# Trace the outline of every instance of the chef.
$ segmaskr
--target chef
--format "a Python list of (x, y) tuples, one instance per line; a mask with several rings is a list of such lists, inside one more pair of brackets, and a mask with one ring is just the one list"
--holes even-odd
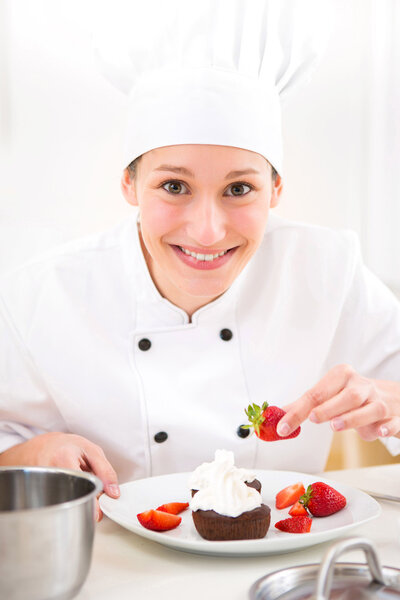
[[(92, 471), (102, 479), (106, 494), (119, 497), (118, 482), (191, 469), (212, 458), (217, 447), (234, 451), (237, 466), (322, 472), (334, 430), (356, 429), (365, 440), (381, 439), (393, 454), (400, 453), (400, 305), (394, 296), (364, 265), (355, 233), (287, 221), (273, 214), (282, 190), (281, 100), (311, 69), (319, 42), (303, 3), (278, 2), (204, 2), (189, 16), (182, 6), (172, 33), (167, 25), (154, 53), (139, 62), (131, 51), (128, 75), (102, 57), (104, 70), (128, 92), (129, 117), (122, 180), (122, 194), (132, 206), (132, 217), (111, 231), (71, 242), (20, 267), (2, 281), (0, 308), (0, 465), (50, 465)], [(285, 437), (301, 423), (300, 436), (272, 443), (262, 442), (245, 427), (247, 405), (266, 401), (288, 410), (277, 430)], [(278, 26), (284, 15), (286, 28)]]

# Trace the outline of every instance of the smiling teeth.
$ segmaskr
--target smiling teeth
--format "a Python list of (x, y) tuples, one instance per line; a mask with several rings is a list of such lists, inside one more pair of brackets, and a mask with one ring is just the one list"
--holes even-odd
[(206, 261), (212, 261), (219, 257), (224, 256), (227, 252), (228, 251), (223, 251), (219, 253), (215, 254), (204, 254), (196, 253), (189, 251), (182, 247), (179, 247), (182, 252), (197, 259), (197, 260)]

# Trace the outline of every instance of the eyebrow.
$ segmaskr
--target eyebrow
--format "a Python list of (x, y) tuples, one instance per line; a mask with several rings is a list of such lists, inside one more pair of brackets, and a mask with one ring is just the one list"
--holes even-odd
[[(194, 177), (194, 175), (190, 170), (185, 167), (181, 167), (177, 166), (164, 164), (158, 167), (153, 171), (168, 171), (189, 176)], [(228, 179), (248, 174), (256, 174), (260, 175), (260, 172), (252, 168), (241, 170), (234, 170), (230, 172), (225, 176), (225, 180)]]

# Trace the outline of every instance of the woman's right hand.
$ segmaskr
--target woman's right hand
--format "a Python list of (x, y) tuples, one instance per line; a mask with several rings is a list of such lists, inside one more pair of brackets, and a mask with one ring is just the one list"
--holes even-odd
[[(112, 498), (118, 498), (120, 494), (116, 473), (100, 447), (81, 436), (73, 434), (60, 432), (49, 432), (35, 437), (27, 441), (12, 447), (0, 454), (0, 465), (5, 466), (27, 465), (32, 466), (46, 466), (70, 469), (93, 473), (102, 481), (104, 492)], [(96, 499), (96, 520), (100, 521), (103, 516)]]

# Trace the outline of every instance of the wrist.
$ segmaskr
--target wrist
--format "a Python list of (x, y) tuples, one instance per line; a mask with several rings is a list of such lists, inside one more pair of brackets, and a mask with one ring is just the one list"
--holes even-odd
[(11, 447), (0, 454), (0, 466), (48, 466), (48, 462), (45, 455), (48, 444), (55, 438), (66, 434), (59, 432), (47, 432), (39, 435)]

